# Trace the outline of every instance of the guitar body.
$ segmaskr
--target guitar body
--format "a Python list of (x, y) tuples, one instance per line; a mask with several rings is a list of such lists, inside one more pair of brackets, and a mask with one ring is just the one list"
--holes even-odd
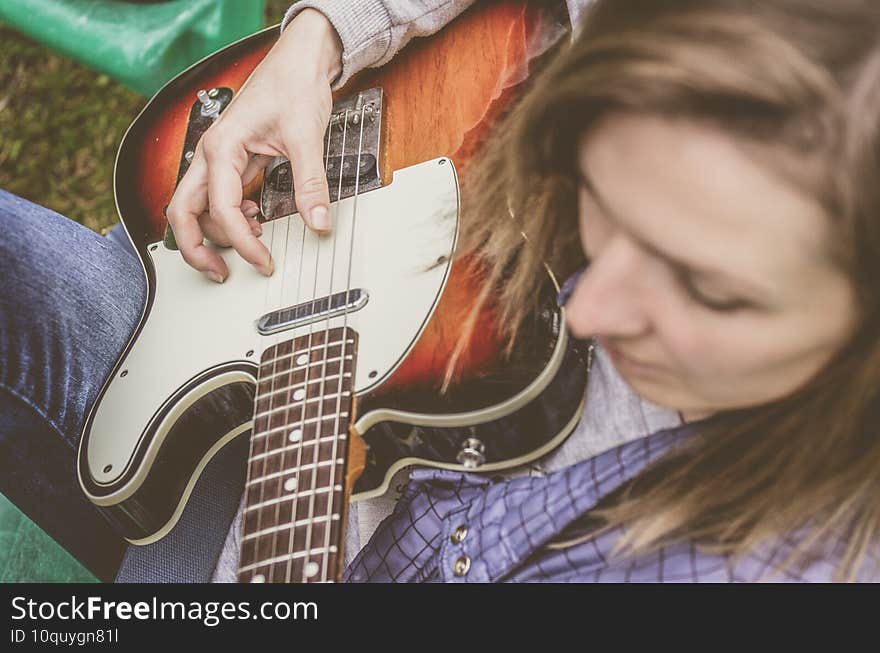
[[(324, 433), (335, 434), (328, 487), (342, 486), (354, 500), (383, 494), (393, 473), (408, 464), (483, 472), (501, 470), (530, 461), (558, 446), (578, 423), (587, 381), (587, 365), (571, 347), (555, 300), (556, 284), (549, 274), (544, 307), (526, 327), (522, 345), (508, 357), (491, 300), (478, 315), (471, 339), (457, 352), (461, 328), (480, 290), (480, 265), (452, 258), (458, 233), (459, 181), (493, 117), (510, 100), (509, 73), (526, 65), (526, 38), (533, 16), (523, 2), (505, 2), (472, 8), (435, 37), (414, 43), (388, 66), (359, 75), (333, 99), (357, 97), (359, 107), (368, 89), (381, 89), (381, 120), (376, 126), (375, 187), (332, 202), (333, 234), (320, 238), (306, 230), (297, 213), (266, 215), (266, 178), (257, 178), (245, 192), (264, 206), (263, 241), (272, 252), (277, 272), (263, 278), (230, 249), (219, 249), (231, 272), (225, 284), (214, 284), (187, 266), (169, 238), (163, 213), (187, 164), (185, 152), (193, 143), (198, 89), (237, 91), (277, 38), (273, 27), (228, 47), (182, 73), (155, 96), (127, 132), (116, 160), (115, 191), (120, 216), (142, 263), (149, 290), (143, 317), (88, 417), (79, 451), (78, 470), (83, 491), (132, 543), (146, 544), (163, 536), (174, 525), (202, 469), (219, 450), (238, 436), (252, 437), (248, 503), (282, 495), (297, 483), (287, 471), (294, 456), (300, 487), (308, 475), (314, 498), (322, 468), (317, 458)], [(258, 538), (242, 561), (250, 579), (277, 579)], [(258, 511), (254, 537), (281, 528), (277, 506), (271, 519)], [(346, 131), (338, 164), (343, 168), (363, 130)], [(344, 505), (325, 500), (335, 522), (344, 523)], [(313, 465), (304, 460), (303, 449), (310, 435), (315, 438)], [(320, 531), (338, 541), (342, 525)], [(292, 549), (299, 532), (295, 526), (284, 544)], [(448, 362), (457, 355), (454, 376), (447, 378)], [(287, 520), (296, 525), (299, 513), (295, 507)], [(341, 558), (335, 553), (329, 566), (338, 569)], [(352, 467), (364, 468), (355, 482)]]

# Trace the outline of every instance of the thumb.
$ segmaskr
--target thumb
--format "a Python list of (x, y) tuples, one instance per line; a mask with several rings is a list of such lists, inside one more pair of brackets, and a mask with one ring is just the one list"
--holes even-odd
[(323, 144), (321, 135), (300, 135), (297, 141), (286, 147), (291, 164), (296, 206), (298, 212), (311, 229), (318, 232), (326, 232), (332, 228), (329, 207), (329, 191), (323, 156)]

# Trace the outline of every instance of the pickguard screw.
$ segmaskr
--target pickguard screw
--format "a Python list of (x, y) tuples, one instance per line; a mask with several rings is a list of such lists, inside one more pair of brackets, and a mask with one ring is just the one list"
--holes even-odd
[(192, 151), (187, 151), (184, 156), (187, 162), (191, 162), (194, 156), (194, 152)]
[(448, 257), (444, 255), (437, 258), (437, 264), (440, 265), (447, 263)]
[(127, 376), (128, 372), (128, 370), (123, 370), (120, 375), (120, 377), (124, 377)]
[(213, 88), (209, 91), (208, 95), (212, 98), (216, 98), (219, 94), (219, 89), (217, 88)]
[(369, 378), (375, 378), (378, 374), (379, 373), (375, 370), (374, 370), (369, 373)]
[(107, 465), (103, 468), (103, 472), (105, 473), (109, 473), (112, 469), (112, 465)]
[(150, 251), (156, 251), (158, 247), (158, 245), (153, 245), (150, 247)]
[(444, 165), (446, 163), (446, 159), (440, 159), (439, 164), (440, 165)]
[(250, 357), (253, 356), (254, 352), (254, 350), (250, 350), (246, 353), (246, 357)]

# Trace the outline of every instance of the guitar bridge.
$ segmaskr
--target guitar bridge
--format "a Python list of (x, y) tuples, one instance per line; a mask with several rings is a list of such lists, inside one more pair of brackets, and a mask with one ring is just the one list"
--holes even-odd
[[(381, 187), (382, 183), (378, 167), (383, 96), (380, 87), (359, 92), (356, 96), (340, 100), (334, 104), (324, 141), (325, 149), (325, 166), (331, 202)], [(295, 196), (291, 165), (288, 159), (276, 156), (266, 169), (261, 196), (261, 213), (265, 221), (296, 213)]]

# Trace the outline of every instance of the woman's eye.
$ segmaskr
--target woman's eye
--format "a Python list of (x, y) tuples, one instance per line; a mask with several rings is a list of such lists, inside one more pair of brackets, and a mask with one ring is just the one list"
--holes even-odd
[(690, 279), (687, 275), (681, 274), (681, 281), (688, 295), (696, 302), (716, 312), (731, 312), (745, 308), (749, 306), (749, 302), (739, 299), (734, 299), (722, 301), (709, 298), (704, 295), (695, 287)]

